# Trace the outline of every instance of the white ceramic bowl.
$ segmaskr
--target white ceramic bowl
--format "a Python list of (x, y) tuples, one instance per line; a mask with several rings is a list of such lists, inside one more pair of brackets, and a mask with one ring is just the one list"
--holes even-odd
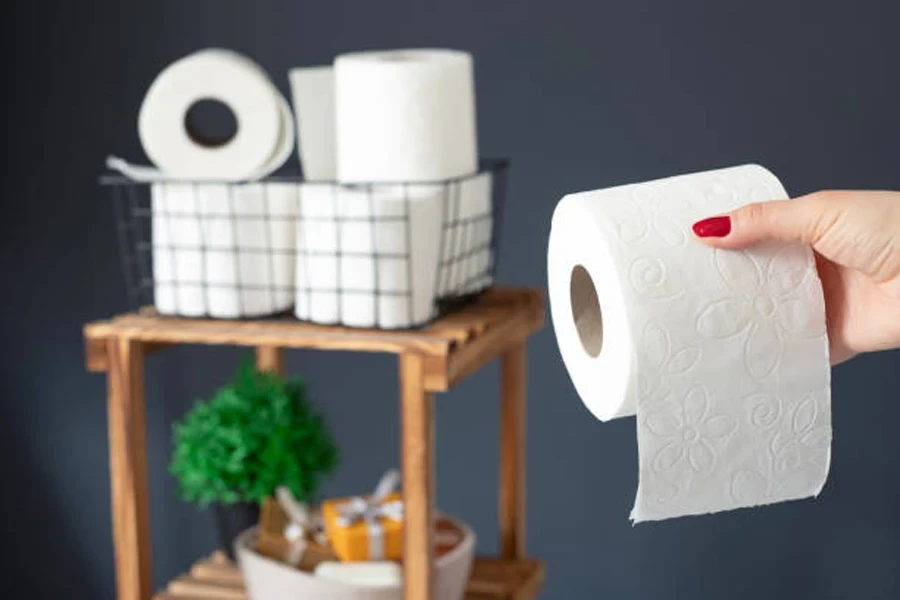
[[(402, 587), (365, 588), (319, 578), (310, 573), (302, 572), (259, 554), (254, 550), (258, 528), (252, 527), (241, 534), (235, 541), (235, 554), (243, 575), (246, 590), (250, 600), (290, 600), (327, 598), (331, 600), (402, 600)], [(474, 556), (475, 536), (472, 530), (455, 518), (451, 520), (463, 531), (463, 539), (455, 549), (436, 560), (436, 600), (463, 600)]]

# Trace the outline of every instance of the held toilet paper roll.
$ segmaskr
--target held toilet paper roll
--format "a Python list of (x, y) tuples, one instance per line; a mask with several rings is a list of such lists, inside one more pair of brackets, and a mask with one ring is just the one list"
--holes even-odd
[(830, 460), (830, 372), (823, 295), (811, 250), (798, 245), (770, 244), (741, 252), (705, 248), (690, 233), (690, 223), (749, 203), (788, 197), (778, 180), (761, 166), (749, 165), (570, 195), (559, 203), (553, 217), (548, 256), (549, 294), (553, 324), (564, 363), (583, 402), (600, 421), (636, 415), (639, 458), (639, 483), (631, 518), (642, 521), (714, 512), (818, 495), (826, 479)]
[[(246, 57), (224, 49), (206, 49), (177, 60), (160, 73), (148, 90), (139, 113), (138, 128), (141, 141), (146, 153), (161, 173), (148, 169), (137, 168), (127, 174), (136, 179), (147, 180), (158, 179), (162, 176), (172, 179), (195, 180), (238, 181), (259, 179), (271, 173), (285, 162), (293, 148), (295, 131), (289, 105), (271, 82), (262, 68)], [(221, 144), (209, 145), (193, 136), (185, 120), (189, 109), (200, 100), (216, 100), (226, 105), (234, 114), (238, 127), (233, 138)]]
[(339, 56), (335, 62), (335, 87), (338, 178), (344, 182), (419, 182), (438, 181), (475, 173), (477, 169), (477, 139), (472, 57), (466, 52), (435, 49), (418, 49), (354, 53)]

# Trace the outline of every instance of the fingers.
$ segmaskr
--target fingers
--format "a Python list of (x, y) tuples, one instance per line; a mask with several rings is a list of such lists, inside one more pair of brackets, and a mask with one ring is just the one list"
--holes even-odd
[(773, 240), (813, 244), (818, 235), (819, 226), (823, 219), (822, 205), (806, 197), (794, 199), (749, 204), (727, 214), (710, 217), (697, 222), (693, 226), (694, 233), (705, 243), (713, 246), (727, 248), (743, 248), (759, 242)]

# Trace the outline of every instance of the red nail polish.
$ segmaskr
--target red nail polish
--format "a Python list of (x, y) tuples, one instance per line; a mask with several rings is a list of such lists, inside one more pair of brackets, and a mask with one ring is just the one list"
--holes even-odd
[(696, 235), (701, 238), (710, 237), (724, 237), (730, 233), (731, 229), (731, 219), (727, 216), (710, 217), (697, 222), (693, 226), (693, 230)]

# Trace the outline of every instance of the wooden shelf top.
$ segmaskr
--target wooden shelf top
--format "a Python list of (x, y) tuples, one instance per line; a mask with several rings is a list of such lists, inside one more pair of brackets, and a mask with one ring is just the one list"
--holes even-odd
[(520, 341), (544, 326), (544, 295), (538, 290), (526, 288), (496, 288), (487, 291), (470, 304), (418, 330), (380, 330), (314, 325), (286, 319), (234, 320), (199, 319), (160, 316), (148, 311), (121, 315), (111, 319), (87, 324), (84, 328), (88, 370), (103, 371), (107, 370), (106, 345), (109, 340), (126, 340), (142, 344), (145, 354), (173, 344), (230, 345), (256, 347), (294, 348), (395, 353), (419, 353), (426, 360), (426, 387), (431, 391), (443, 391), (501, 353), (512, 344)]
[[(475, 558), (466, 595), (466, 600), (515, 600), (533, 597), (544, 582), (544, 564), (538, 560), (507, 560), (487, 558)], [(171, 582), (166, 589), (155, 596), (154, 600), (193, 600), (201, 598), (211, 600), (249, 600), (244, 590), (240, 571), (219, 551), (211, 556), (196, 563), (189, 573), (180, 576)]]

